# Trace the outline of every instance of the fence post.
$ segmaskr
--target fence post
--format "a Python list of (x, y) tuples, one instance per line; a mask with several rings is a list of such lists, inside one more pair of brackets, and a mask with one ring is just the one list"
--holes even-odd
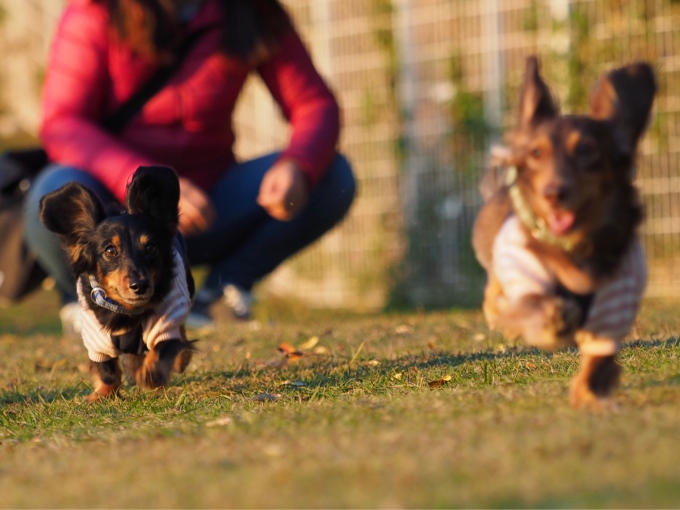
[(402, 158), (400, 162), (400, 187), (404, 219), (404, 225), (407, 230), (412, 227), (415, 221), (418, 207), (418, 187), (419, 165), (418, 161), (416, 113), (417, 105), (417, 82), (416, 47), (413, 40), (412, 27), (412, 0), (394, 0), (394, 9), (393, 13), (394, 19), (396, 45), (398, 57), (398, 97), (400, 113), (403, 120), (402, 145)]

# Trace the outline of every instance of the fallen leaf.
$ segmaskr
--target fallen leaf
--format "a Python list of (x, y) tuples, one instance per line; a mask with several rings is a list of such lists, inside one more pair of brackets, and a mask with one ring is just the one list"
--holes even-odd
[(366, 363), (370, 366), (377, 366), (381, 363), (379, 361), (375, 360), (371, 360)]
[(439, 379), (434, 381), (428, 382), (429, 387), (432, 388), (436, 388), (442, 386), (447, 383), (452, 379), (452, 375), (446, 375)]
[(395, 328), (395, 333), (400, 334), (406, 334), (410, 332), (411, 330), (412, 329), (408, 326), (404, 324), (400, 325)]
[(308, 355), (307, 353), (296, 350), (292, 345), (285, 343), (281, 343), (277, 348), (284, 356), (288, 361), (294, 361)]
[(319, 337), (318, 336), (314, 336), (310, 338), (305, 342), (298, 347), (299, 350), (311, 349), (317, 345), (319, 341)]
[(280, 398), (280, 394), (275, 394), (263, 393), (255, 396), (251, 398), (252, 401), (259, 402), (269, 402), (276, 401)]
[(298, 349), (287, 343), (282, 343), (277, 346), (277, 349), (284, 354), (294, 352)]
[(230, 425), (233, 421), (232, 417), (228, 416), (223, 417), (206, 423), (205, 426), (208, 427), (225, 426)]
[(301, 381), (295, 381), (287, 380), (283, 382), (278, 386), (285, 386), (304, 387), (305, 383)]
[(525, 365), (527, 369), (531, 370), (535, 370), (537, 367), (537, 365), (533, 363), (529, 362), (526, 362)]
[(313, 354), (321, 355), (325, 355), (329, 353), (330, 352), (328, 348), (324, 346), (316, 346), (313, 351), (315, 353)]
[(393, 379), (400, 380), (403, 374), (401, 373), (396, 373), (392, 375), (392, 377)]
[(434, 351), (438, 350), (438, 346), (437, 346), (436, 342), (432, 341), (429, 341), (427, 345), (430, 350)]

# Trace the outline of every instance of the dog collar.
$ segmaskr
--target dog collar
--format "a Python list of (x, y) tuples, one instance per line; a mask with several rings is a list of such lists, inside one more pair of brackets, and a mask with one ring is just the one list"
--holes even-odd
[(518, 171), (516, 166), (512, 165), (507, 170), (505, 180), (512, 203), (515, 212), (523, 224), (529, 231), (532, 237), (538, 241), (552, 246), (556, 246), (569, 253), (574, 248), (574, 244), (573, 240), (565, 236), (556, 236), (548, 227), (544, 219), (536, 216), (531, 209), (526, 203), (517, 184), (518, 176)]
[(99, 285), (94, 275), (89, 274), (89, 281), (92, 288), (91, 295), (92, 300), (99, 306), (116, 313), (127, 315), (138, 315), (144, 312), (144, 308), (136, 308), (128, 309), (111, 299), (107, 297), (105, 290)]

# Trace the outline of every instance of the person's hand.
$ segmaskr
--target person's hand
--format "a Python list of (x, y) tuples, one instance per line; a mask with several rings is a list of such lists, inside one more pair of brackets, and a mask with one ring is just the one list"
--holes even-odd
[(217, 215), (215, 208), (207, 194), (187, 179), (183, 177), (179, 177), (180, 187), (180, 195), (179, 208), (180, 212), (179, 221), (179, 229), (182, 234), (188, 236), (197, 234), (205, 231), (213, 224), (216, 219)]
[(308, 186), (305, 174), (298, 164), (291, 160), (280, 160), (267, 171), (261, 183), (257, 203), (265, 209), (269, 215), (278, 220), (286, 221), (292, 219), (299, 214), (306, 204), (308, 199)]

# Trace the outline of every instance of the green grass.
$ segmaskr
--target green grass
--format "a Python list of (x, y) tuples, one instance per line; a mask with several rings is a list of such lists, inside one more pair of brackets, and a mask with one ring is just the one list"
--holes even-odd
[[(544, 354), (489, 334), (478, 311), (360, 316), (305, 311), (293, 317), (284, 305), (262, 305), (257, 312), (267, 325), (257, 332), (236, 324), (200, 337), (200, 349), (186, 374), (176, 377), (168, 390), (153, 395), (125, 385), (121, 397), (89, 406), (79, 400), (90, 391), (88, 376), (81, 371), (87, 355), (79, 342), (58, 337), (57, 302), (51, 293), (40, 293), (21, 305), (0, 313), (0, 507), (677, 507), (680, 503), (680, 382), (677, 310), (680, 303), (646, 302), (638, 328), (639, 339), (630, 342), (620, 356), (625, 369), (622, 386), (617, 393), (618, 413), (588, 414), (571, 410), (567, 401), (567, 384), (579, 365), (575, 351)], [(328, 353), (310, 355), (281, 369), (267, 365), (282, 359), (275, 347), (284, 341), (297, 347), (315, 335)], [(452, 379), (433, 391), (427, 383), (447, 375)]]

